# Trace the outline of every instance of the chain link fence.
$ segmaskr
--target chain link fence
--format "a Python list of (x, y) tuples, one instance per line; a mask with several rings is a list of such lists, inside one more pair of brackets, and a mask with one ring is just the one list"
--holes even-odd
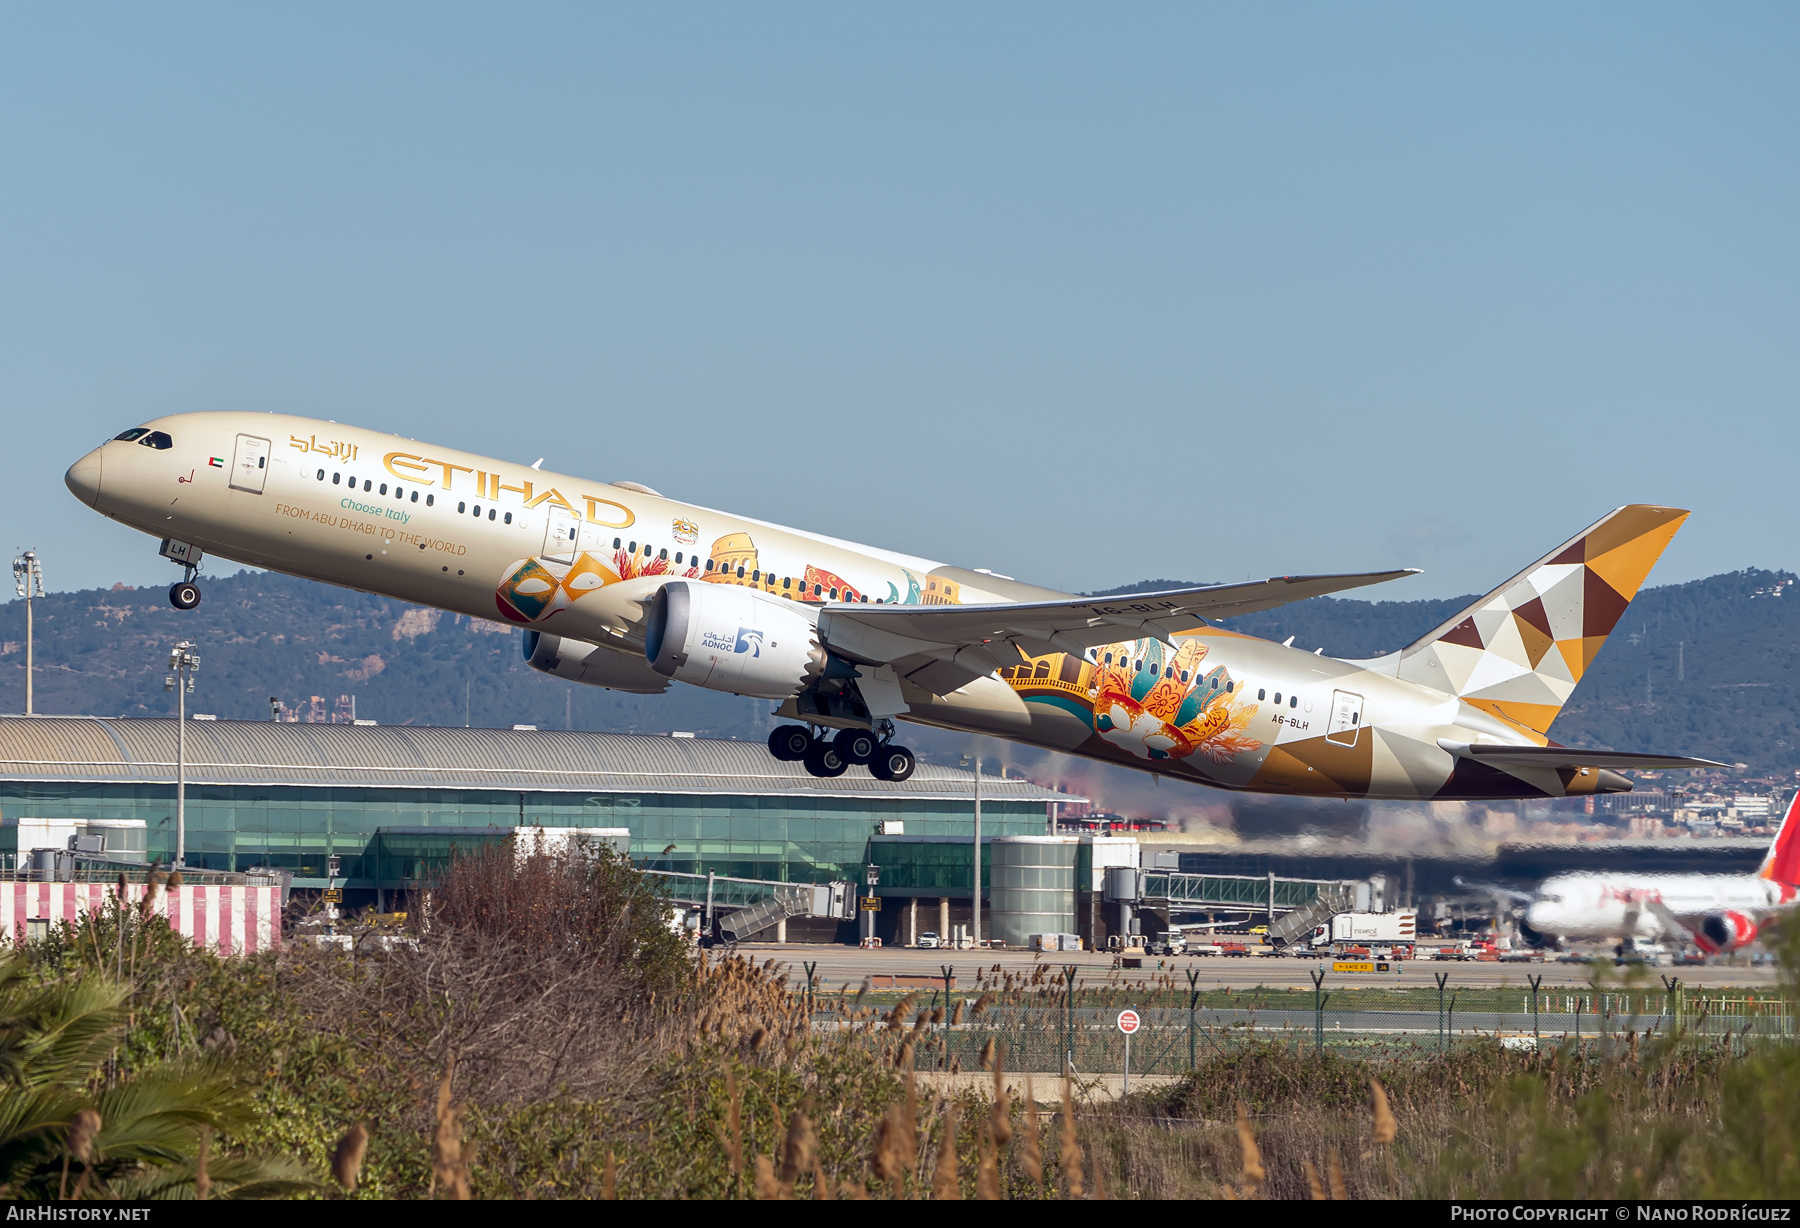
[(1617, 1046), (1656, 1040), (1740, 1048), (1795, 1039), (1795, 1002), (1778, 992), (1692, 989), (1669, 977), (1659, 986), (1604, 987), (1459, 986), (1445, 973), (1427, 987), (1354, 987), (1332, 984), (1328, 974), (1316, 989), (1202, 989), (1166, 977), (1157, 983), (1070, 986), (1065, 980), (1010, 987), (977, 980), (975, 987), (858, 994), (812, 990), (814, 1028), (828, 1030), (867, 1028), (883, 1044), (909, 1040), (915, 1070), (977, 1070), (989, 1043), (1003, 1045), (1010, 1070), (1117, 1074), (1124, 1068), (1126, 1037), (1117, 1025), (1121, 1011), (1134, 1010), (1141, 1024), (1130, 1040), (1133, 1074), (1179, 1076), (1206, 1060), (1254, 1045), (1275, 1044), (1348, 1056), (1406, 1058), (1486, 1044), (1525, 1049), (1571, 1046), (1606, 1052)]

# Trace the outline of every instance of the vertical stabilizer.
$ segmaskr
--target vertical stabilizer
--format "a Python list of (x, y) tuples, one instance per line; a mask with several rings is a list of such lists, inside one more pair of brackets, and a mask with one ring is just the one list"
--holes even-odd
[(1549, 727), (1688, 513), (1680, 508), (1630, 504), (1613, 512), (1399, 653), (1397, 677), (1448, 692), (1512, 725), (1540, 744), (1547, 743)]
[(1796, 811), (1800, 811), (1800, 790), (1797, 790), (1756, 876), (1789, 885), (1800, 885), (1800, 821), (1796, 821)]

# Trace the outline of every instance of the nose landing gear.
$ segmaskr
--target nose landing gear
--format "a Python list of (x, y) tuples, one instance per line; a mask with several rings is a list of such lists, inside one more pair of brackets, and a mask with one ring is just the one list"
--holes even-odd
[(183, 579), (172, 585), (169, 590), (169, 598), (172, 606), (179, 610), (191, 610), (200, 604), (203, 595), (195, 581), (202, 552), (198, 547), (171, 539), (164, 539), (160, 552), (162, 556), (180, 565), (183, 570)]
[(815, 736), (806, 726), (784, 725), (773, 730), (768, 741), (770, 752), (776, 759), (786, 762), (801, 762), (812, 776), (828, 779), (841, 776), (853, 765), (867, 765), (871, 776), (886, 783), (899, 783), (909, 778), (916, 768), (916, 758), (909, 749), (891, 744), (892, 725), (882, 731), (885, 737), (869, 730), (848, 729), (831, 736)]

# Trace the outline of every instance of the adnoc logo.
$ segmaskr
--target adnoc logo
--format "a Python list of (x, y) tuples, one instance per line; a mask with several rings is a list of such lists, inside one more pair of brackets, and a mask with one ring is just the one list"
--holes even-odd
[(754, 657), (759, 657), (765, 634), (759, 629), (739, 627), (733, 653), (743, 653), (747, 651)]

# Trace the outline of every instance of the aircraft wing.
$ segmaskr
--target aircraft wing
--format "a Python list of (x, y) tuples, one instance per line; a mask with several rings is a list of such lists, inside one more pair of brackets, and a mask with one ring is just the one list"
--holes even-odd
[[(1146, 636), (1161, 639), (1199, 628), (1208, 620), (1265, 610), (1315, 596), (1366, 586), (1415, 574), (1416, 568), (1384, 572), (1286, 577), (1107, 598), (1071, 598), (1064, 600), (983, 605), (845, 605), (829, 607), (820, 614), (820, 631), (834, 650), (870, 665), (898, 664), (915, 658), (955, 664), (964, 682), (1017, 662), (1019, 650), (1036, 657), (1059, 651), (1079, 656), (1098, 646)], [(939, 670), (929, 685), (935, 692), (952, 679)]]
[(1519, 890), (1494, 883), (1470, 882), (1459, 876), (1454, 876), (1453, 883), (1458, 887), (1469, 890), (1486, 892), (1498, 898), (1504, 897), (1516, 903), (1529, 904), (1536, 898), (1532, 893)]
[(1651, 911), (1663, 927), (1664, 936), (1676, 937), (1685, 942), (1691, 942), (1694, 938), (1693, 930), (1662, 903), (1658, 901), (1646, 901), (1643, 906)]
[(1556, 747), (1514, 746), (1471, 744), (1439, 739), (1439, 746), (1451, 754), (1503, 768), (1570, 769), (1586, 768), (1668, 770), (1719, 768), (1730, 765), (1694, 757)]

